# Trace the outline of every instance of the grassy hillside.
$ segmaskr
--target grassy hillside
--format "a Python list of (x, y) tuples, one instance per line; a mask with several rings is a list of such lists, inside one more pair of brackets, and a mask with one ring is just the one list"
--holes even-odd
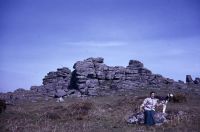
[[(186, 99), (189, 101), (182, 103), (169, 103), (167, 113), (175, 113), (181, 110), (187, 113), (181, 117), (172, 116), (170, 121), (160, 126), (147, 127), (143, 125), (135, 124), (127, 124), (126, 120), (137, 108), (141, 104), (142, 100), (137, 98), (143, 96), (148, 96), (150, 90), (143, 89), (133, 92), (122, 92), (119, 94), (109, 96), (97, 97), (65, 98), (65, 102), (57, 103), (55, 99), (47, 100), (49, 101), (42, 100), (35, 102), (31, 102), (25, 101), (16, 103), (16, 105), (12, 106), (8, 106), (7, 110), (0, 115), (0, 131), (3, 132), (11, 131), (12, 132), (47, 132), (51, 131), (56, 132), (109, 132), (129, 132), (136, 131), (140, 132), (147, 131), (157, 131), (186, 132), (190, 131), (192, 132), (196, 132), (200, 130), (200, 96), (196, 95), (192, 93), (187, 93), (188, 98)], [(161, 91), (155, 91), (160, 95), (164, 95), (170, 90), (163, 90)], [(181, 92), (179, 91), (171, 91), (174, 92)], [(158, 111), (161, 109), (157, 109)]]

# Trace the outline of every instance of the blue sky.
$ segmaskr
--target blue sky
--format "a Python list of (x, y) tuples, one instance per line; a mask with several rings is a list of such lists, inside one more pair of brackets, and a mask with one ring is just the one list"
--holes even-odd
[(145, 67), (149, 69), (154, 73), (177, 80), (181, 80), (185, 81), (185, 75), (191, 74), (193, 78), (200, 77), (200, 3), (199, 0), (0, 0), (0, 92), (12, 91), (18, 88), (23, 88), (28, 89), (33, 85), (41, 85), (43, 77), (50, 71), (54, 71), (58, 68), (63, 67), (68, 67), (72, 69), (73, 64), (77, 61), (85, 59), (89, 57), (103, 57), (105, 64), (112, 66), (127, 66), (130, 59), (134, 59), (139, 60), (144, 63)]

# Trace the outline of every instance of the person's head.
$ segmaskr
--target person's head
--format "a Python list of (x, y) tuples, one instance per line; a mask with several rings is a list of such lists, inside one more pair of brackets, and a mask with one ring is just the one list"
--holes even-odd
[(150, 92), (150, 97), (153, 98), (154, 98), (155, 94), (155, 92), (153, 91)]

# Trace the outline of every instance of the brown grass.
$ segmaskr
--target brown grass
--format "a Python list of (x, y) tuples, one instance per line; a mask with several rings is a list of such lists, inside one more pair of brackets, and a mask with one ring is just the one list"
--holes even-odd
[[(56, 103), (56, 100), (53, 99), (48, 101), (39, 101), (34, 103), (28, 102), (18, 103), (14, 106), (9, 106), (5, 112), (0, 115), (0, 131), (3, 132), (52, 132), (94, 132), (92, 131), (103, 132), (101, 131), (110, 132), (112, 131), (117, 132), (131, 132), (135, 131), (137, 132), (156, 131), (187, 132), (189, 131), (194, 132), (198, 132), (200, 129), (200, 106), (199, 108), (200, 102), (199, 101), (200, 97), (191, 93), (188, 95), (187, 102), (181, 103), (169, 103), (167, 111), (171, 116), (167, 117), (171, 120), (170, 121), (161, 126), (147, 127), (143, 125), (133, 124), (127, 124), (125, 120), (137, 109), (142, 100), (138, 100), (136, 96), (144, 96), (148, 95), (149, 91), (147, 89), (145, 92), (141, 90), (133, 93), (125, 92), (119, 95), (115, 95), (102, 97), (95, 97), (73, 98), (66, 98), (64, 103)], [(181, 116), (173, 116), (180, 110), (185, 111), (185, 114)], [(165, 94), (165, 91), (158, 91), (157, 94)]]

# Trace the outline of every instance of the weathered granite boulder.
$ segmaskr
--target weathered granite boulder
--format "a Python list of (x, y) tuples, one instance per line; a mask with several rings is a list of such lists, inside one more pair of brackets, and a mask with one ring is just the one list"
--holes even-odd
[[(144, 113), (142, 112), (138, 112), (140, 113), (135, 113), (131, 116), (128, 118), (127, 122), (133, 124), (143, 124), (144, 122)], [(166, 116), (168, 115), (161, 112), (156, 112), (154, 116), (154, 119), (156, 124), (161, 125), (166, 122), (167, 122)]]
[[(188, 114), (189, 113), (187, 113), (183, 111), (170, 111), (167, 113), (157, 112), (156, 111), (154, 116), (155, 124), (155, 125), (159, 125), (159, 126), (164, 124), (165, 123), (169, 123), (170, 119), (172, 122), (173, 120), (182, 119), (186, 119), (182, 117), (184, 117), (184, 116)], [(126, 121), (128, 122), (126, 123), (135, 124), (143, 124), (144, 122), (144, 113), (142, 112), (137, 112), (139, 113), (135, 113), (129, 117)]]
[(165, 113), (160, 112), (156, 112), (154, 116), (155, 123), (159, 125), (163, 125), (162, 124), (167, 122), (166, 116), (168, 115)]
[(44, 78), (43, 81), (43, 85), (39, 87), (31, 87), (31, 91), (32, 90), (39, 92), (42, 92), (44, 94), (51, 95), (55, 95), (57, 92), (57, 90), (65, 90), (67, 91), (70, 85), (71, 78), (71, 74), (72, 74), (70, 69), (66, 67), (62, 67), (64, 68), (58, 68), (57, 71), (53, 72), (49, 72)]
[(76, 81), (73, 82), (76, 83), (76, 89), (80, 90), (81, 93), (87, 95), (98, 95), (99, 91), (101, 91), (104, 89), (110, 89), (114, 90), (125, 89), (132, 89), (137, 88), (141, 86), (147, 85), (149, 83), (148, 80), (151, 75), (151, 71), (145, 68), (144, 68), (142, 63), (136, 60), (130, 60), (129, 64), (126, 68), (121, 66), (119, 66), (111, 67), (104, 64), (103, 63), (103, 58), (99, 57), (100, 58), (89, 58), (83, 61), (77, 61), (73, 67), (75, 69), (74, 73), (74, 77)]
[(193, 80), (191, 75), (186, 75), (186, 83), (193, 84)]
[(127, 123), (134, 124), (143, 124), (144, 122), (144, 113), (142, 112), (137, 112), (139, 113), (135, 113), (128, 118)]
[(53, 88), (58, 89), (67, 89), (70, 83), (71, 74), (71, 70), (69, 68), (65, 67), (61, 68), (58, 68), (56, 72), (50, 72), (44, 77), (43, 81), (43, 85), (54, 84), (55, 84), (55, 87)]
[[(37, 93), (41, 93), (45, 96), (50, 97), (54, 97), (61, 96), (62, 93), (62, 96), (68, 96), (72, 94), (73, 93), (79, 96), (78, 92), (74, 84), (77, 80), (75, 80), (74, 79), (74, 78), (76, 79), (76, 76), (74, 76), (74, 72), (71, 72), (71, 70), (69, 68), (65, 67), (61, 68), (58, 68), (57, 71), (53, 72), (49, 72), (44, 78), (43, 81), (43, 85), (39, 86), (33, 86), (29, 89), (32, 91)], [(73, 89), (77, 92), (70, 92), (71, 89)], [(97, 60), (100, 61), (102, 60)], [(75, 81), (71, 81), (73, 80), (74, 80)]]
[(143, 68), (143, 63), (139, 62), (141, 61), (134, 60), (130, 60), (129, 62), (129, 66), (126, 67), (129, 68), (134, 69)]
[(74, 78), (73, 84), (74, 88), (79, 90), (82, 94), (87, 95), (97, 95), (104, 90), (122, 90), (120, 89), (129, 90), (134, 89), (142, 87), (148, 87), (148, 86), (157, 88), (161, 88), (166, 85), (170, 85), (175, 88), (181, 88), (185, 86), (181, 81), (181, 83), (177, 82), (172, 79), (166, 78), (161, 75), (157, 74), (152, 74), (152, 73), (149, 69), (145, 68), (144, 67), (143, 63), (137, 60), (131, 60), (129, 61), (129, 65), (127, 67), (117, 66), (113, 67), (103, 64), (103, 58), (99, 57), (97, 58), (89, 58), (85, 60), (76, 62), (73, 67), (75, 70), (72, 72), (74, 73), (72, 77)]
[(66, 96), (67, 94), (67, 92), (66, 91), (62, 89), (57, 89), (59, 90), (56, 90), (54, 97), (58, 97), (57, 98)]
[(101, 65), (103, 62), (103, 58), (99, 58), (101, 57), (97, 58), (89, 58), (83, 61), (79, 61), (75, 63), (73, 67), (75, 70), (75, 72), (74, 77), (76, 81), (74, 82), (76, 87), (82, 94), (87, 95), (98, 95), (97, 90), (98, 89), (100, 88), (100, 84), (99, 80), (102, 79), (102, 80), (105, 79), (104, 67), (106, 70), (106, 65)]
[(200, 78), (197, 77), (196, 79), (195, 77), (194, 84), (200, 84)]

